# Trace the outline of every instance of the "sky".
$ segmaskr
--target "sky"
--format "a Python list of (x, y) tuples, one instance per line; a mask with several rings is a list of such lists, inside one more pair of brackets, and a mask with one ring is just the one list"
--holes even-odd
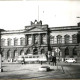
[(48, 1), (39, 1), (41, 0), (37, 1), (39, 0), (34, 1), (25, 0), (21, 1), (0, 1), (0, 27), (1, 29), (10, 30), (15, 30), (24, 29), (26, 25), (27, 26), (31, 24), (30, 23), (32, 20), (34, 23), (35, 18), (37, 20), (42, 20), (43, 24), (48, 24), (50, 28), (51, 27), (55, 27), (68, 26), (73, 26), (77, 25), (77, 24), (80, 20), (80, 18), (76, 18), (79, 17), (80, 17), (80, 1), (68, 1), (70, 0), (66, 1), (50, 1), (52, 0)]

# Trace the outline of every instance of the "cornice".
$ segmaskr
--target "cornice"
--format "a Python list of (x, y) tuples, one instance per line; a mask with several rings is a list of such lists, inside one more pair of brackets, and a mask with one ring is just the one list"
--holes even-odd
[(65, 26), (63, 27), (52, 27), (51, 26), (50, 31), (61, 31), (74, 30), (78, 30), (79, 32), (80, 28), (80, 27), (76, 26)]
[(1, 34), (17, 34), (22, 33), (26, 30), (24, 29), (22, 30), (6, 30), (1, 32)]

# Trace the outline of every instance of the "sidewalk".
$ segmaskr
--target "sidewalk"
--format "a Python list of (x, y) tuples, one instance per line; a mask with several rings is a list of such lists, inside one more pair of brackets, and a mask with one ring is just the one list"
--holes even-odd
[[(75, 71), (70, 68), (72, 67), (69, 68), (65, 66), (54, 66), (47, 64), (42, 64), (44, 65), (38, 64), (25, 64), (21, 65), (23, 64), (9, 63), (3, 64), (5, 63), (2, 64), (3, 68), (3, 72), (0, 73), (0, 79), (17, 79), (15, 78), (20, 79), (36, 79), (34, 78), (41, 79), (39, 78), (43, 79), (41, 78), (46, 79), (46, 78), (53, 79), (72, 79), (75, 78), (73, 79), (77, 78), (75, 77), (80, 78), (79, 76), (80, 72), (75, 72)], [(50, 67), (51, 70), (47, 72), (44, 71), (44, 72), (39, 71), (39, 68), (42, 66), (46, 66)]]

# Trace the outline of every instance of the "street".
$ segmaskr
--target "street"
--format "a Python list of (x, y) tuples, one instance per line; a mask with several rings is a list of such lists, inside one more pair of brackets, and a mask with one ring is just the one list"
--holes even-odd
[[(20, 79), (79, 79), (80, 77), (80, 63), (70, 63), (58, 62), (56, 66), (53, 66), (46, 63), (47, 64), (44, 63), (43, 65), (39, 64), (34, 63), (36, 64), (24, 64), (22, 65), (23, 64), (13, 63), (2, 63), (3, 72), (0, 73), (0, 79), (17, 79), (15, 78)], [(42, 66), (49, 66), (51, 70), (46, 72), (44, 71), (45, 72), (39, 71), (39, 67), (41, 67)]]

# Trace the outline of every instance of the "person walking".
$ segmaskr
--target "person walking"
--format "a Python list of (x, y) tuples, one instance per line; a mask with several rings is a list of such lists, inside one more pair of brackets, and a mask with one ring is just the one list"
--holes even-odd
[(56, 67), (56, 57), (54, 56), (52, 56), (52, 62), (51, 60), (53, 66), (54, 64)]
[(23, 57), (22, 65), (25, 64), (25, 58)]

